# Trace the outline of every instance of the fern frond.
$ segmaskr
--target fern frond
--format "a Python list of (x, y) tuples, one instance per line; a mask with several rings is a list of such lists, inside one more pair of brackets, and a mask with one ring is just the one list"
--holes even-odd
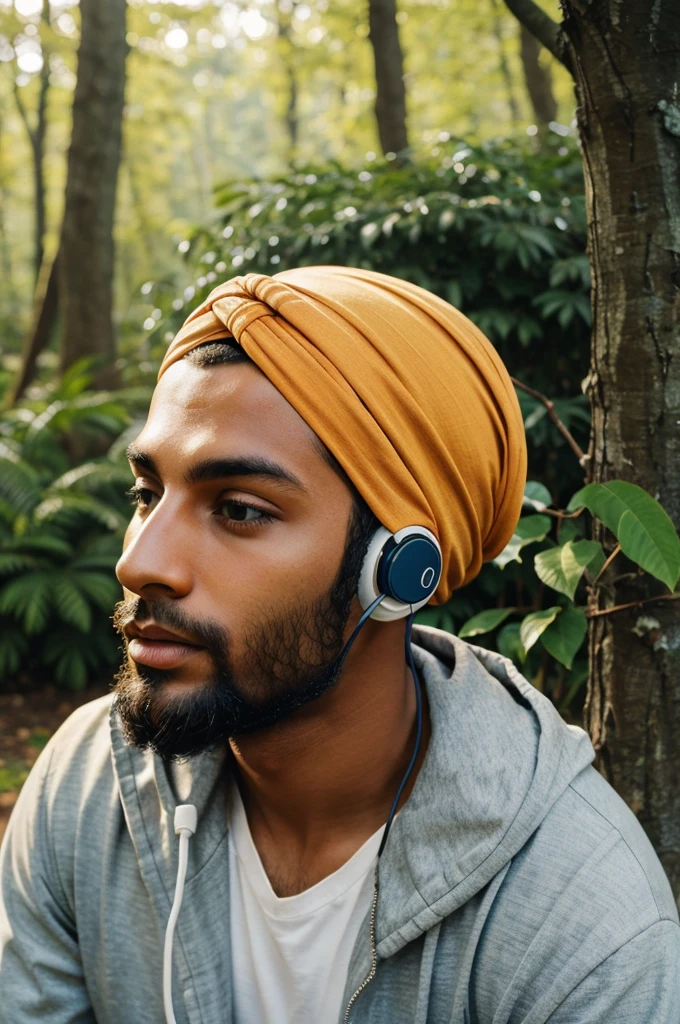
[(77, 484), (79, 490), (90, 492), (94, 491), (103, 486), (112, 485), (123, 488), (130, 480), (130, 469), (115, 465), (107, 461), (97, 462), (91, 461), (71, 469), (52, 482), (51, 489), (58, 490), (65, 490), (73, 488)]
[(121, 586), (113, 573), (109, 575), (102, 572), (86, 571), (78, 571), (73, 578), (75, 584), (99, 607), (106, 611), (112, 610), (114, 604), (122, 598)]
[(38, 506), (35, 510), (34, 517), (37, 522), (49, 521), (65, 515), (65, 520), (73, 522), (73, 516), (77, 514), (105, 527), (112, 532), (123, 532), (127, 526), (127, 519), (115, 510), (89, 495), (74, 495), (66, 494), (62, 496), (47, 496)]
[(54, 603), (57, 612), (62, 621), (74, 626), (82, 632), (88, 632), (92, 624), (92, 609), (74, 579), (66, 575), (61, 575), (54, 584)]
[(38, 504), (41, 497), (41, 483), (38, 472), (24, 461), (16, 462), (5, 459), (0, 459), (0, 496), (14, 508), (17, 513), (29, 514)]
[(10, 615), (22, 621), (27, 634), (39, 633), (45, 626), (52, 603), (52, 593), (56, 576), (54, 572), (32, 572), (9, 581), (0, 591), (0, 614)]
[(27, 572), (34, 569), (38, 566), (37, 560), (29, 555), (18, 552), (10, 551), (9, 552), (0, 550), (0, 577), (12, 575), (21, 572)]
[(22, 661), (28, 651), (28, 642), (25, 636), (18, 630), (13, 623), (0, 624), (0, 683), (10, 676), (18, 672)]
[(90, 640), (86, 635), (68, 627), (58, 632), (52, 630), (45, 639), (42, 650), (42, 660), (45, 665), (54, 667), (55, 680), (61, 685), (69, 689), (79, 690), (85, 687), (88, 677), (86, 651)]

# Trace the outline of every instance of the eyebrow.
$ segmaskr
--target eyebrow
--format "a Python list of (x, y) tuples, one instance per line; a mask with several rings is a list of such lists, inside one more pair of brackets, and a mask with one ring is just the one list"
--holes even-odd
[[(296, 476), (279, 464), (264, 457), (254, 456), (238, 456), (227, 458), (204, 459), (191, 466), (184, 474), (184, 482), (189, 485), (236, 476), (241, 477), (251, 476), (270, 479), (284, 485), (289, 485), (306, 492), (305, 486)], [(160, 477), (160, 474), (152, 457), (132, 443), (126, 450), (126, 456), (131, 463)]]

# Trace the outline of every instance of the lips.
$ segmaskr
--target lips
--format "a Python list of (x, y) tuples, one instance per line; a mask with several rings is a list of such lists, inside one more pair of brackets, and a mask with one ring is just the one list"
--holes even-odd
[(179, 635), (152, 624), (141, 627), (132, 622), (124, 630), (129, 639), (128, 652), (135, 662), (157, 668), (172, 668), (180, 665), (189, 658), (205, 649), (201, 646), (193, 643)]

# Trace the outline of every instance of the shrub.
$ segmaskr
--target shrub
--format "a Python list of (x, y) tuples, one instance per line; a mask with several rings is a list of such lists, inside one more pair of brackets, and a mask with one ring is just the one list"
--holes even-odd
[[(88, 391), (87, 364), (80, 362), (38, 398), (29, 399), (0, 415), (0, 684), (25, 675), (36, 681), (47, 676), (66, 688), (81, 689), (91, 678), (109, 675), (119, 659), (116, 636), (110, 621), (112, 606), (122, 595), (114, 573), (130, 511), (122, 491), (130, 481), (123, 449), (140, 428), (131, 413), (148, 402), (148, 390), (113, 393)], [(72, 467), (66, 451), (76, 432), (79, 438), (109, 439), (107, 453)]]

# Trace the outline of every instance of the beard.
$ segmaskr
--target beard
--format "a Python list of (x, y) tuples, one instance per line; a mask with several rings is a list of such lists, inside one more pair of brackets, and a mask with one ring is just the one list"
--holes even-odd
[(114, 699), (126, 740), (142, 749), (150, 749), (166, 760), (184, 759), (223, 745), (229, 738), (270, 727), (328, 691), (336, 683), (342, 668), (344, 637), (368, 539), (354, 535), (355, 521), (337, 577), (325, 595), (303, 606), (275, 611), (267, 620), (251, 623), (240, 639), (245, 652), (237, 670), (232, 655), (232, 639), (227, 629), (216, 621), (204, 622), (188, 619), (175, 601), (149, 603), (140, 598), (117, 603), (114, 610), (113, 623), (125, 640), (124, 626), (132, 620), (152, 618), (159, 627), (190, 636), (204, 648), (212, 661), (212, 671), (204, 681), (185, 689), (179, 697), (167, 696), (168, 685), (177, 678), (175, 669), (163, 670), (132, 662), (127, 656), (115, 678)]

